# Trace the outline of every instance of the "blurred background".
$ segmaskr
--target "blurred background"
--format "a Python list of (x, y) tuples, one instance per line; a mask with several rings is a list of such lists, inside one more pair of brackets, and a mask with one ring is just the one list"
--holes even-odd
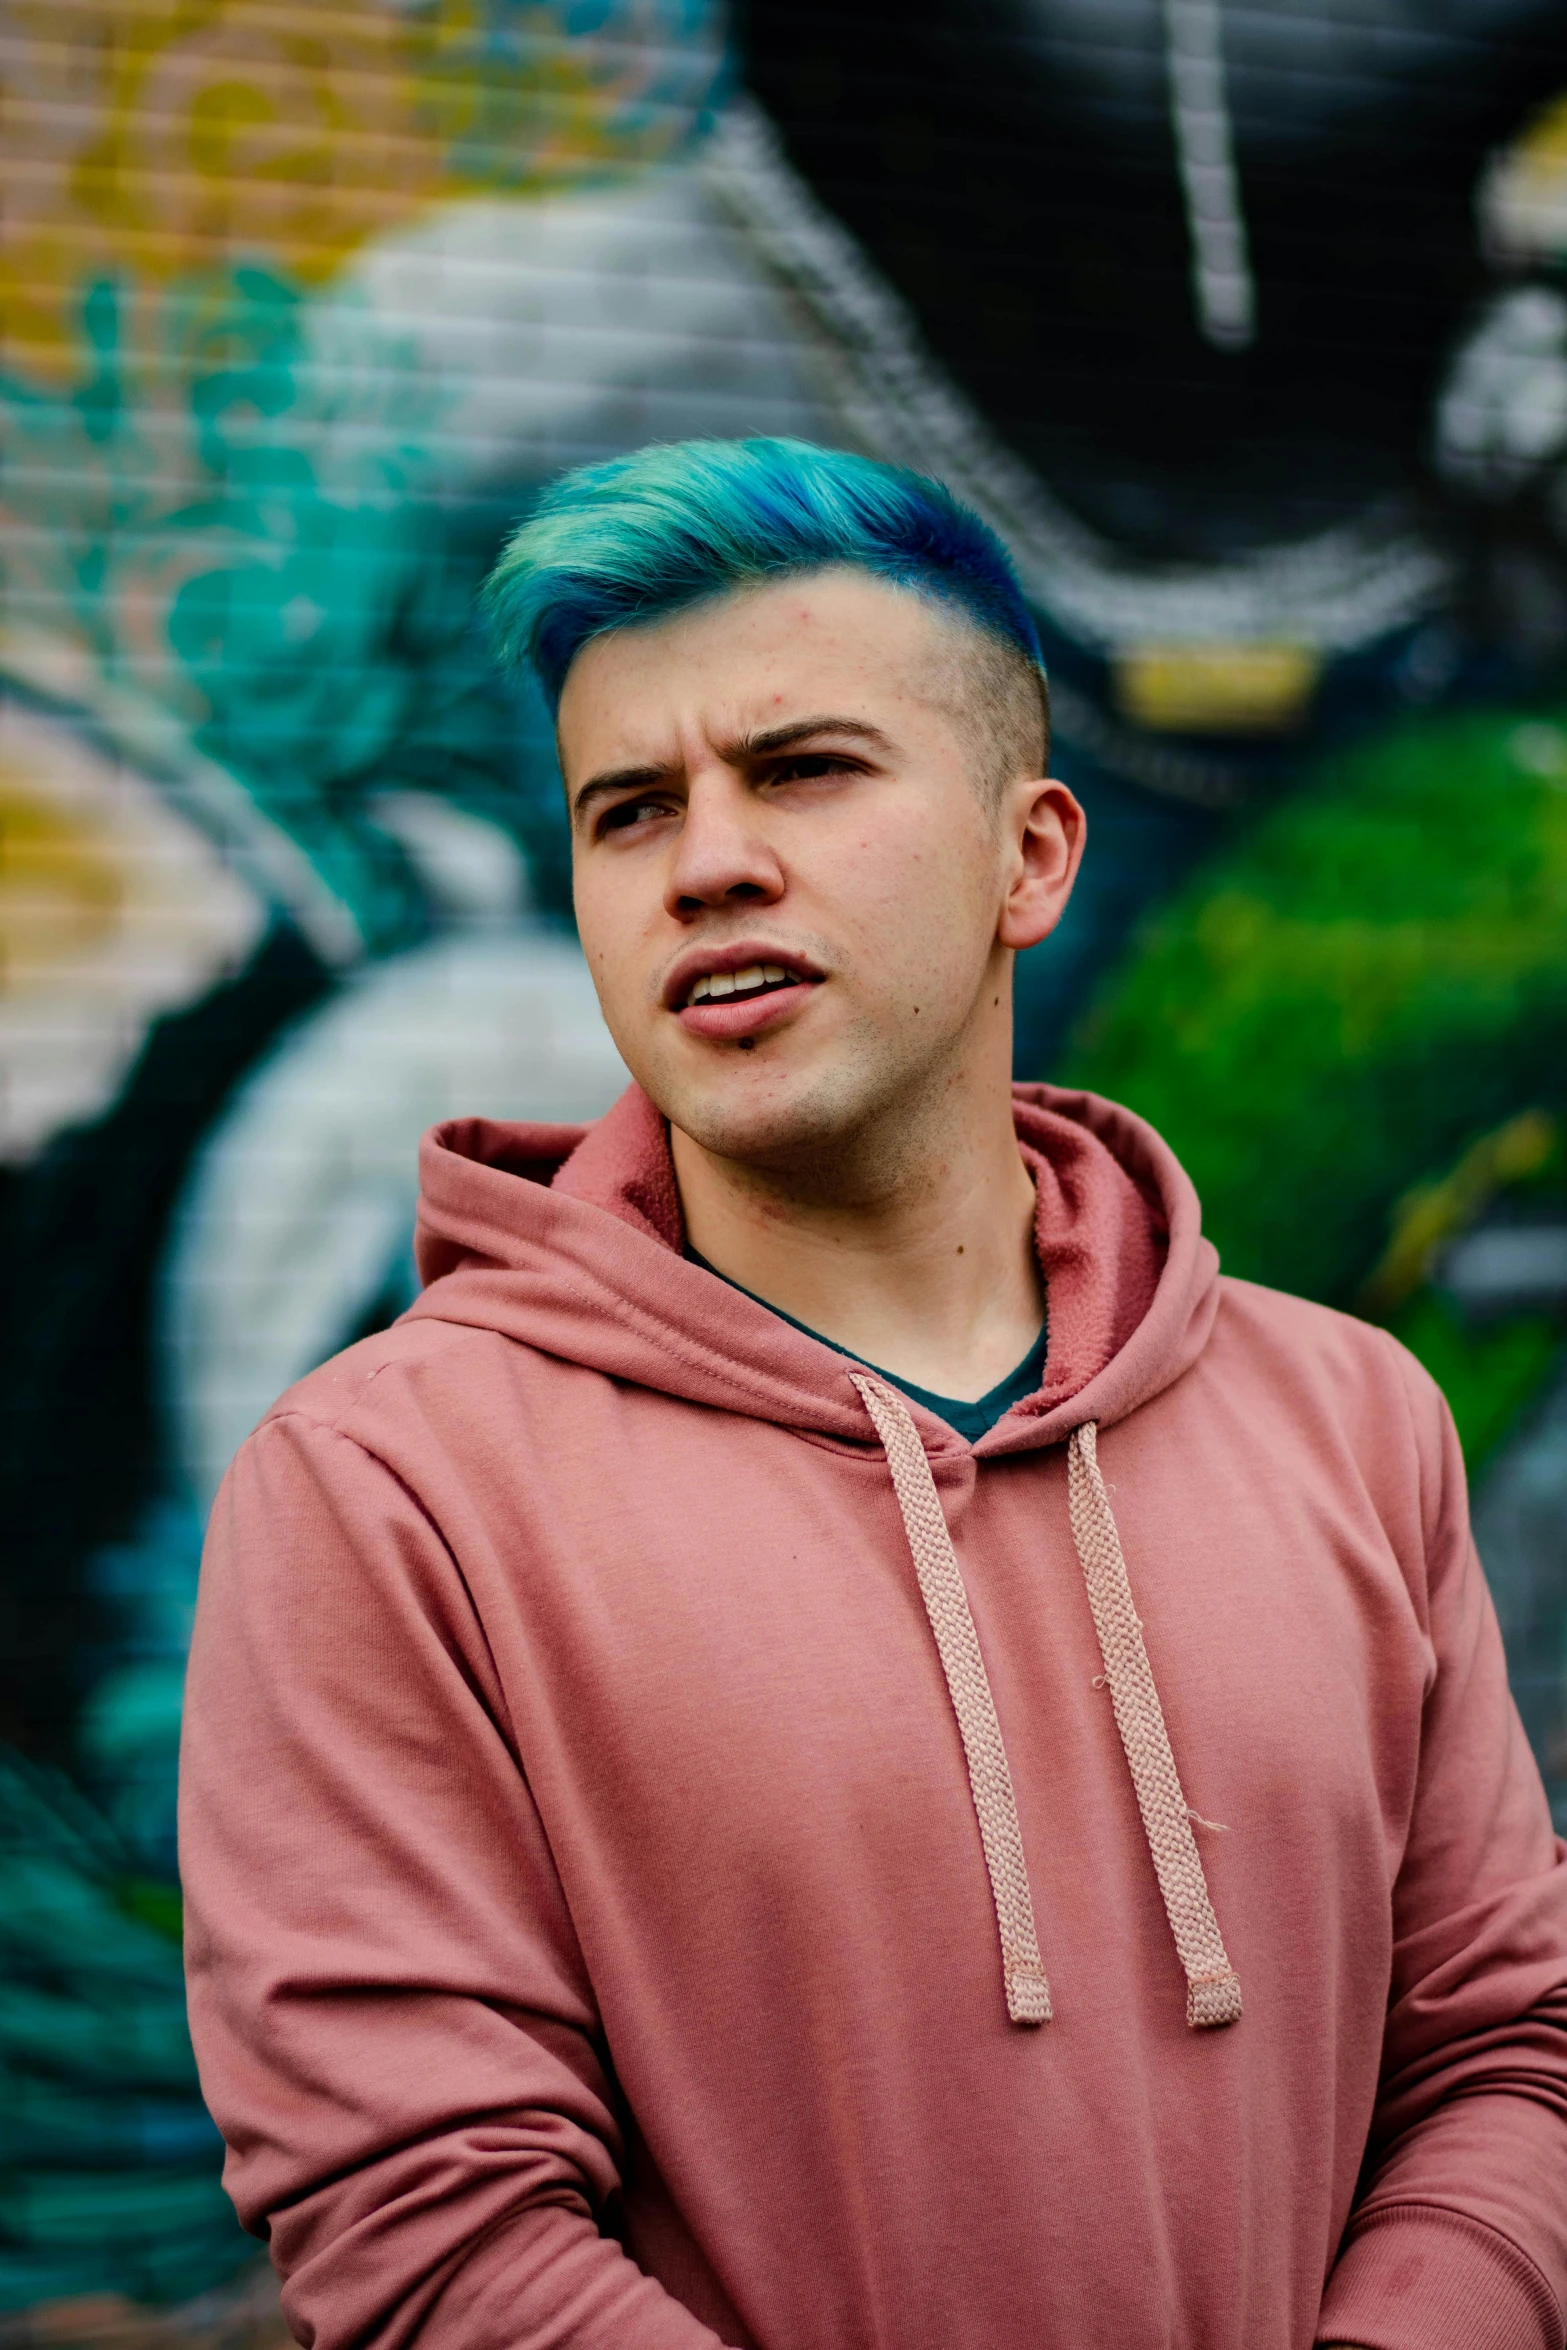
[(181, 1685), (204, 1513), (231, 1451), (280, 1389), (408, 1301), (416, 1137), (444, 1114), (594, 1116), (624, 1082), (573, 941), (558, 777), (543, 704), (492, 674), (471, 606), (502, 535), (560, 467), (666, 437), (792, 432), (940, 474), (1009, 539), (1047, 645), (1062, 772), (1090, 811), (1091, 855), (1065, 930), (1020, 965), (1018, 1073), (1093, 1084), (1151, 1116), (1193, 1172), (1226, 1266), (1385, 1322), (1442, 1381), (1460, 1426), (1519, 1699), (1562, 1822), (1567, 1797), (1567, 7), (1526, 0), (802, 0), (230, 0), (7, 0), (0, 13), (0, 1269), (7, 1304), (0, 1381), (0, 2344), (256, 2347), (282, 2338), (270, 2278), (229, 2213), (183, 2027), (172, 1810)]

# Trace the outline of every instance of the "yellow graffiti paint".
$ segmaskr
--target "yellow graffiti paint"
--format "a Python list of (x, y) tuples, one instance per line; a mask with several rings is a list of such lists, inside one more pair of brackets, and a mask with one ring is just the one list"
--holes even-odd
[(1112, 663), (1116, 695), (1121, 712), (1140, 724), (1161, 731), (1201, 733), (1277, 733), (1296, 727), (1307, 717), (1321, 667), (1320, 657), (1308, 648), (1288, 644), (1234, 643), (1144, 645), (1121, 648)]
[(105, 275), (148, 293), (239, 257), (255, 257), (306, 288), (324, 282), (360, 245), (442, 198), (486, 188), (541, 194), (602, 173), (653, 163), (689, 130), (689, 108), (660, 104), (645, 86), (651, 55), (568, 36), (564, 7), (522, 8), (507, 18), (507, 42), (497, 51), (490, 9), (462, 0), (404, 13), (375, 0), (285, 5), (279, 0), (18, 0), (8, 13), (0, 198), (0, 327), (7, 363), (24, 374), (57, 380), (79, 364), (79, 287)]

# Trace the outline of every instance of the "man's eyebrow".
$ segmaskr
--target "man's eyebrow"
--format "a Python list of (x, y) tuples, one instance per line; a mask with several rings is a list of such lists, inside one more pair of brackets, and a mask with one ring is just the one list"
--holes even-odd
[(796, 747), (804, 740), (823, 734), (846, 736), (881, 749), (891, 749), (891, 739), (879, 728), (868, 722), (834, 714), (815, 714), (774, 728), (752, 733), (740, 739), (732, 748), (743, 756), (765, 756)]

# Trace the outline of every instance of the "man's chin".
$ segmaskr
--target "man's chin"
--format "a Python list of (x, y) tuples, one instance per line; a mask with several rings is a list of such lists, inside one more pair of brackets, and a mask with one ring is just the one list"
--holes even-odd
[(705, 1103), (689, 1106), (683, 1115), (671, 1115), (671, 1124), (712, 1157), (770, 1172), (784, 1172), (834, 1154), (848, 1139), (841, 1124), (797, 1105), (750, 1105)]
[(674, 1079), (666, 1085), (643, 1083), (672, 1125), (706, 1153), (738, 1165), (773, 1171), (807, 1166), (848, 1147), (874, 1110), (861, 1078), (857, 1084), (847, 1072), (821, 1069), (790, 1071), (759, 1061), (757, 1065)]

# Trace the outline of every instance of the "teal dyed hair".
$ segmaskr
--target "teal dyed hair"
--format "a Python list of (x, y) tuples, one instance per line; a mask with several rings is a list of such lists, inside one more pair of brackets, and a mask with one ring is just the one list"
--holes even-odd
[(568, 670), (585, 643), (612, 630), (650, 621), (723, 592), (838, 565), (852, 566), (945, 605), (1043, 674), (1037, 631), (1005, 548), (991, 528), (935, 480), (859, 456), (789, 439), (758, 439), (653, 445), (620, 459), (571, 471), (552, 484), (510, 540), (485, 588), (484, 602), (498, 656), (509, 666), (531, 661), (553, 706), (558, 702)]

